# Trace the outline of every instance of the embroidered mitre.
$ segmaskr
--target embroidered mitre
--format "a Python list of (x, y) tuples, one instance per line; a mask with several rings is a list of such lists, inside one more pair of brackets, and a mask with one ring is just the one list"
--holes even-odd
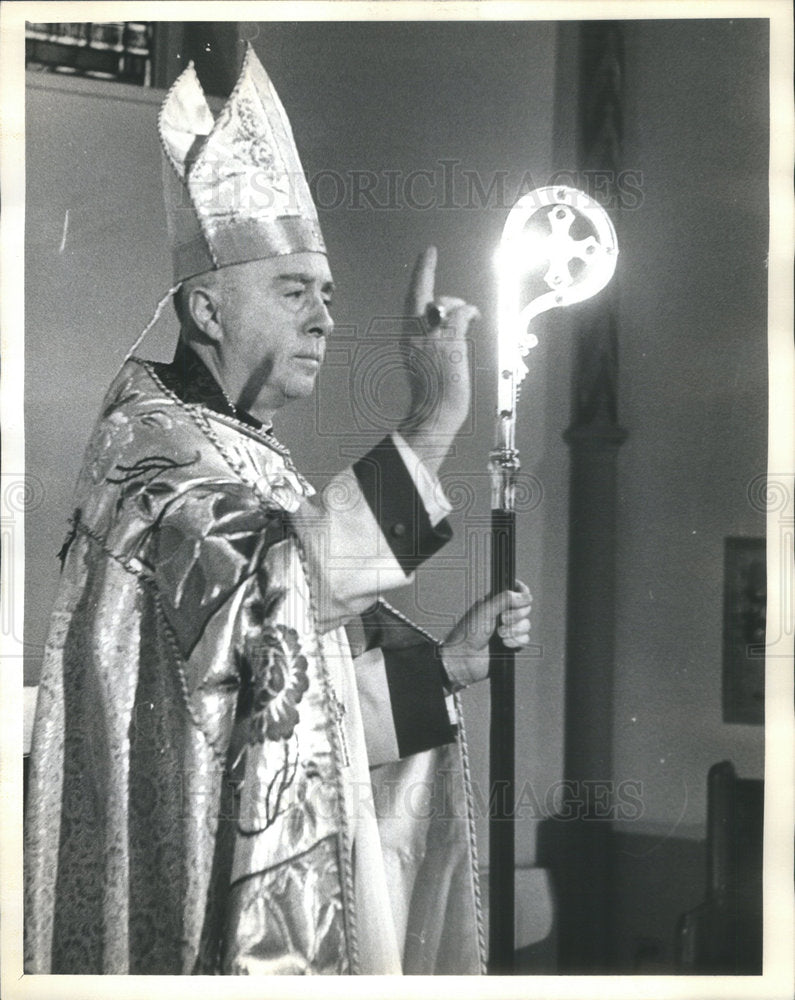
[(234, 90), (215, 121), (192, 63), (182, 72), (168, 93), (159, 114), (158, 127), (164, 154), (164, 193), (176, 283), (203, 272), (238, 263), (305, 251), (326, 252), (316, 212), (283, 105), (252, 47), (248, 45), (240, 75)]

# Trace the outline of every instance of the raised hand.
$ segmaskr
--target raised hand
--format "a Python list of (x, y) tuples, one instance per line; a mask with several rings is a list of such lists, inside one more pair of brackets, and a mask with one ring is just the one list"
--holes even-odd
[[(430, 247), (417, 257), (406, 301), (401, 344), (403, 350), (411, 397), (409, 412), (400, 425), (400, 431), (411, 446), (417, 450), (436, 472), (467, 415), (471, 397), (471, 382), (468, 345), (466, 335), (471, 321), (479, 315), (477, 308), (461, 299), (448, 296), (436, 296), (434, 292), (437, 252), (435, 247)], [(439, 326), (431, 326), (425, 317), (426, 309), (433, 302), (443, 313)]]
[(473, 604), (448, 635), (442, 645), (442, 661), (448, 675), (457, 689), (483, 679), (488, 675), (489, 663), (488, 642), (495, 629), (505, 645), (511, 648), (518, 649), (529, 644), (531, 624), (532, 597), (526, 585), (519, 581), (517, 590), (506, 590), (495, 596), (483, 598)]

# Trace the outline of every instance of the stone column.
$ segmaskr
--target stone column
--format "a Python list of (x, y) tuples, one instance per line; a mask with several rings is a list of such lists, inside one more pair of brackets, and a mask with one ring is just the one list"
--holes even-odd
[[(621, 256), (618, 273), (606, 290), (579, 312), (576, 335), (572, 423), (563, 436), (570, 447), (570, 496), (564, 754), (564, 795), (557, 825), (561, 834), (556, 868), (560, 908), (559, 971), (563, 973), (609, 973), (611, 965), (611, 853), (613, 706), (615, 627), (616, 468), (618, 451), (627, 434), (618, 421), (618, 346), (617, 311)], [(621, 165), (623, 56), (623, 27), (617, 22), (588, 22), (579, 31), (578, 164), (582, 186), (603, 205), (617, 224), (617, 180)]]

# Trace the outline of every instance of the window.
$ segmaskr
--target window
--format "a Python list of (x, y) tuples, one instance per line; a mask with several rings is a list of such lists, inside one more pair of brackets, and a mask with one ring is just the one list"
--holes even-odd
[(71, 74), (147, 86), (152, 84), (152, 24), (140, 22), (104, 22), (34, 23), (28, 22), (26, 26), (26, 69)]

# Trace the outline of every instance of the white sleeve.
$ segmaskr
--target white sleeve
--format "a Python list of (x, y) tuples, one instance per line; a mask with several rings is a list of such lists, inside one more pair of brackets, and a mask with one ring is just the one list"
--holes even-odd
[(437, 477), (432, 474), (425, 463), (411, 448), (399, 432), (393, 432), (391, 437), (413, 480), (417, 491), (425, 507), (432, 525), (436, 526), (451, 512), (452, 508), (444, 493)]
[(385, 438), (361, 459), (335, 476), (321, 493), (301, 503), (290, 517), (302, 545), (314, 591), (320, 627), (325, 631), (369, 607), (379, 595), (410, 582), (415, 568), (449, 540), (452, 531), (443, 516), (450, 508), (435, 477), (399, 435)]

